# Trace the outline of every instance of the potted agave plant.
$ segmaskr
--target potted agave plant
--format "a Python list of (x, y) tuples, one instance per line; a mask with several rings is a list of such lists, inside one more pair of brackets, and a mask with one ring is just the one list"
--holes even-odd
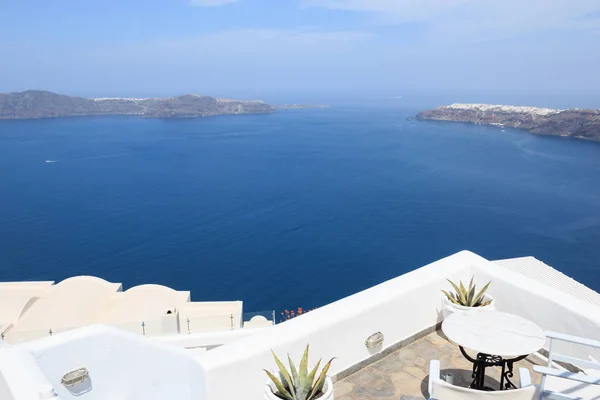
[(477, 291), (472, 278), (467, 288), (461, 280), (458, 285), (448, 279), (448, 281), (456, 292), (453, 293), (442, 290), (444, 296), (442, 297), (443, 305), (443, 315), (445, 317), (454, 312), (469, 312), (495, 309), (495, 299), (486, 293), (491, 283), (489, 281), (481, 290)]
[(333, 360), (330, 360), (322, 369), (317, 377), (317, 372), (322, 361), (321, 359), (309, 373), (308, 366), (308, 358), (309, 346), (307, 345), (300, 363), (297, 370), (288, 353), (289, 372), (273, 351), (273, 356), (279, 370), (278, 373), (279, 377), (266, 370), (269, 380), (265, 389), (265, 399), (270, 400), (334, 400), (333, 388), (333, 384), (327, 373)]

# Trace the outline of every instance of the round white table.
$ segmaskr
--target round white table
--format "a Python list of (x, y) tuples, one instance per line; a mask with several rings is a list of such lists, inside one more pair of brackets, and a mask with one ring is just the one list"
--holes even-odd
[[(450, 341), (458, 345), (463, 355), (473, 363), (473, 376), (474, 380), (470, 387), (483, 390), (493, 390), (484, 386), (485, 371), (486, 367), (497, 366), (502, 367), (500, 390), (516, 388), (509, 378), (513, 377), (513, 363), (523, 359), (542, 348), (546, 340), (543, 330), (534, 323), (516, 315), (495, 311), (476, 311), (463, 313), (458, 312), (450, 315), (442, 322), (442, 331)], [(478, 353), (475, 358), (469, 356), (465, 349), (470, 349)]]

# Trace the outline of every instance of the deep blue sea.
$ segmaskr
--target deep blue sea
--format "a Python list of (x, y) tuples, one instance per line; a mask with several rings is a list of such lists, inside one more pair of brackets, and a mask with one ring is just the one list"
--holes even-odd
[(320, 306), (466, 248), (490, 259), (533, 255), (594, 289), (600, 291), (600, 143), (536, 136), (520, 131), (463, 124), (407, 121), (417, 110), (394, 107), (347, 107), (326, 109), (282, 110), (272, 115), (227, 116), (199, 119), (159, 120), (134, 117), (94, 117), (0, 122), (0, 280), (59, 280), (84, 273), (124, 284), (125, 288), (144, 283), (157, 283), (192, 292), (193, 300), (243, 300), (245, 311)]

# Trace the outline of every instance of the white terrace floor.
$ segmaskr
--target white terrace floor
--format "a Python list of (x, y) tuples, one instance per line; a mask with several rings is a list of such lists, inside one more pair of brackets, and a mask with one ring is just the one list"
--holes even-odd
[[(336, 400), (402, 400), (427, 399), (427, 390), (430, 360), (437, 359), (441, 362), (441, 375), (444, 376), (448, 373), (454, 373), (454, 385), (467, 387), (471, 382), (472, 364), (465, 359), (456, 345), (451, 344), (443, 335), (441, 331), (434, 332), (390, 354), (382, 359), (339, 381), (334, 384), (334, 391)], [(531, 368), (534, 363), (540, 364), (540, 360), (530, 357), (515, 364), (513, 383), (518, 386), (518, 367), (525, 367), (529, 369), (533, 383), (540, 384), (540, 375), (533, 372)], [(500, 368), (487, 368), (486, 373), (487, 378), (486, 384), (491, 387), (499, 387)]]

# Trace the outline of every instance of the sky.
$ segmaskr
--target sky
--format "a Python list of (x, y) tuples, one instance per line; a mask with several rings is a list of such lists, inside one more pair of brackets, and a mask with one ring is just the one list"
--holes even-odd
[(0, 0), (0, 92), (40, 89), (81, 96), (162, 96), (196, 93), (246, 98), (279, 98), (293, 101), (298, 98), (341, 97), (370, 98), (436, 96), (453, 100), (490, 102), (497, 99), (539, 105), (566, 103), (575, 106), (600, 106), (600, 0), (51, 0)]

